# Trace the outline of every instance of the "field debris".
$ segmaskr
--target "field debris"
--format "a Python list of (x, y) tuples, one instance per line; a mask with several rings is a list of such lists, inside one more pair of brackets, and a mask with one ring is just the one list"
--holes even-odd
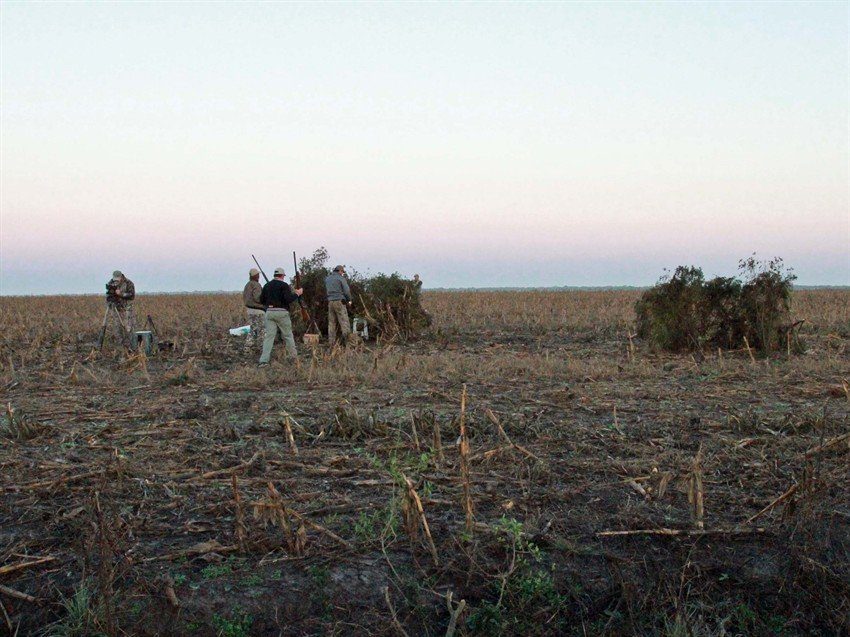
[(142, 358), (108, 347), (94, 354), (103, 300), (92, 297), (2, 299), (0, 451), (0, 628), (13, 634), (194, 635), (599, 635), (844, 634), (850, 630), (850, 471), (850, 407), (844, 387), (850, 362), (850, 294), (845, 290), (794, 291), (794, 309), (807, 352), (789, 357), (785, 346), (765, 352), (751, 339), (734, 349), (665, 352), (635, 334), (637, 292), (422, 292), (421, 302), (433, 323), (415, 338), (389, 337), (339, 350), (299, 345), (299, 367), (276, 358), (261, 371), (219, 326), (240, 324), (239, 295), (148, 296), (136, 301), (176, 347)]

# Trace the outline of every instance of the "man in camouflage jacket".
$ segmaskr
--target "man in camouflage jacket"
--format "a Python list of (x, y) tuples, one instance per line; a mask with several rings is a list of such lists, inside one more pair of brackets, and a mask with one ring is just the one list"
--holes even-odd
[(114, 327), (116, 338), (126, 346), (132, 349), (135, 344), (134, 333), (136, 328), (135, 321), (134, 301), (135, 297), (135, 287), (132, 281), (125, 277), (121, 271), (117, 270), (113, 272), (112, 278), (108, 286), (107, 303), (116, 307), (123, 325), (117, 323)]

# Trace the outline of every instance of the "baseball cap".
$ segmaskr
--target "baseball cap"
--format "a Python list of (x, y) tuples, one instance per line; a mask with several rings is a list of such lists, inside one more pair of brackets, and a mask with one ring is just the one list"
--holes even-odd
[(120, 280), (120, 279), (123, 275), (121, 271), (117, 270), (115, 270), (112, 275), (112, 279), (115, 280)]
[(285, 274), (285, 271), (283, 267), (276, 267), (274, 271), (274, 275), (277, 276), (281, 276)]
[(342, 270), (346, 267), (343, 265), (336, 265), (333, 270), (335, 272), (337, 272)]
[(249, 276), (251, 277), (256, 276), (260, 274), (259, 270), (255, 268), (251, 268), (249, 271)]

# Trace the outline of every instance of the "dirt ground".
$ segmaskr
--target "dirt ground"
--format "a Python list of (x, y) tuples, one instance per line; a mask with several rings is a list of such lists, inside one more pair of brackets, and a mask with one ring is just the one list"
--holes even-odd
[(428, 292), (423, 296), (434, 326), (416, 342), (369, 344), (334, 352), (299, 345), (299, 364), (286, 363), (279, 343), (270, 366), (261, 370), (227, 329), (244, 323), (239, 295), (141, 296), (136, 308), (142, 320), (149, 313), (172, 348), (149, 357), (127, 355), (109, 338), (101, 353), (94, 349), (103, 309), (100, 297), (0, 298), (0, 394), (7, 413), (0, 421), (0, 605), (0, 630), (15, 635), (657, 635), (850, 635), (850, 290), (797, 291), (794, 308), (807, 353), (761, 357), (744, 351), (673, 355), (656, 353), (631, 336), (636, 292)]

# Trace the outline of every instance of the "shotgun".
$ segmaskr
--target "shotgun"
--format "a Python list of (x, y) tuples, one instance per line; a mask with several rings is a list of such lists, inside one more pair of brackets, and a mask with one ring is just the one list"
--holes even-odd
[(255, 256), (252, 253), (252, 258), (257, 266), (265, 281), (267, 284), (269, 281), (262, 268), (258, 262)]
[[(301, 288), (301, 281), (297, 266), (296, 252), (293, 252), (294, 274), (293, 282), (296, 290), (297, 289)], [(304, 305), (303, 298), (299, 296), (299, 302), (301, 317), (305, 324), (309, 326), (310, 324), (310, 316)]]

